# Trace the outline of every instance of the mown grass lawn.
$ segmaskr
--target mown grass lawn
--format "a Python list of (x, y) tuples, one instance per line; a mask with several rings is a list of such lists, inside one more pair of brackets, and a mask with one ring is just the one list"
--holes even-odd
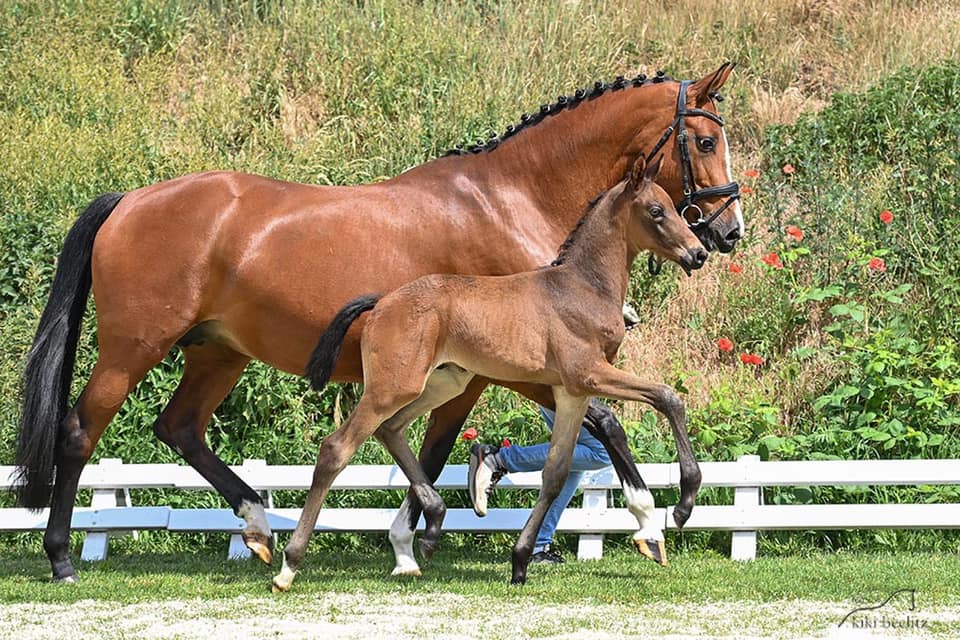
[[(50, 637), (65, 630), (67, 637), (84, 637), (88, 630), (109, 637), (194, 637), (202, 633), (252, 632), (253, 636), (306, 637), (316, 634), (410, 637), (420, 634), (456, 637), (603, 637), (660, 635), (786, 637), (831, 635), (844, 615), (857, 606), (877, 604), (898, 589), (916, 589), (916, 609), (911, 612), (899, 598), (876, 615), (925, 617), (924, 633), (950, 637), (960, 633), (960, 557), (934, 554), (877, 555), (827, 554), (809, 557), (763, 558), (751, 563), (736, 563), (715, 555), (678, 554), (667, 568), (660, 568), (625, 550), (613, 550), (602, 561), (571, 562), (559, 567), (532, 566), (526, 587), (508, 585), (508, 553), (469, 553), (461, 549), (441, 550), (421, 578), (390, 578), (391, 559), (387, 553), (314, 553), (288, 594), (272, 595), (269, 588), (273, 570), (254, 562), (227, 562), (209, 550), (194, 555), (118, 554), (101, 563), (80, 565), (81, 581), (75, 585), (49, 584), (46, 560), (38, 555), (17, 556), (0, 551), (0, 628), (11, 623), (29, 637)], [(118, 615), (128, 621), (119, 630), (102, 626)], [(910, 635), (910, 629), (890, 629), (890, 633)]]

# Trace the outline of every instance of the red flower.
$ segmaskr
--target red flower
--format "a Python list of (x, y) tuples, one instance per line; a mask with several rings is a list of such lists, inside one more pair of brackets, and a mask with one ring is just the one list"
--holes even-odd
[(742, 273), (744, 269), (740, 264), (731, 261), (728, 268), (731, 273), (738, 274)]
[(764, 359), (760, 356), (755, 354), (749, 353), (742, 353), (738, 356), (742, 363), (757, 366), (764, 365)]
[(462, 435), (462, 439), (470, 441), (475, 440), (478, 436), (478, 432), (476, 428), (471, 427), (464, 431)]
[(723, 337), (717, 340), (717, 346), (719, 350), (725, 352), (729, 352), (733, 350), (734, 346), (733, 342), (729, 338)]
[(883, 224), (888, 225), (894, 220), (894, 216), (891, 211), (885, 210), (880, 213), (879, 218)]
[(784, 268), (784, 267), (778, 254), (774, 252), (772, 252), (761, 257), (761, 261), (771, 267), (776, 269), (780, 269)]
[(804, 233), (802, 229), (795, 225), (788, 225), (785, 229), (786, 234), (793, 238), (795, 240), (799, 242), (804, 238)]
[(512, 443), (511, 442), (508, 438), (503, 438), (501, 443), (501, 447), (506, 448), (510, 447)]
[(870, 259), (868, 264), (868, 268), (874, 271), (885, 272), (886, 270), (886, 266), (884, 261), (882, 258), (874, 257)]
[(753, 189), (748, 186), (744, 186), (740, 188), (740, 191), (742, 195), (749, 195), (753, 193)]
[(744, 172), (744, 176), (748, 177), (749, 178), (756, 178), (760, 176), (760, 174), (759, 170), (755, 169), (749, 169), (745, 171)]
[(789, 164), (785, 164), (782, 168), (783, 173), (787, 175), (792, 175), (796, 171), (795, 167), (791, 164), (787, 163)]

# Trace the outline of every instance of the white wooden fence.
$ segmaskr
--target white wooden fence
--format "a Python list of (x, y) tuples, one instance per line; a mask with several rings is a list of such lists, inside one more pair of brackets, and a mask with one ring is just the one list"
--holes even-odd
[[(748, 561), (756, 557), (758, 530), (860, 529), (865, 528), (960, 528), (960, 504), (836, 504), (764, 505), (762, 488), (783, 486), (894, 485), (960, 485), (960, 460), (823, 461), (761, 462), (757, 456), (745, 456), (734, 462), (702, 462), (703, 487), (733, 487), (733, 505), (697, 505), (684, 530), (732, 530), (731, 558)], [(232, 534), (228, 556), (233, 558), (248, 557), (239, 535), (244, 523), (228, 509), (180, 509), (163, 506), (132, 506), (129, 491), (134, 488), (171, 488), (187, 490), (210, 490), (209, 484), (190, 467), (173, 464), (125, 464), (113, 458), (85, 467), (79, 487), (94, 490), (90, 507), (76, 507), (72, 523), (74, 529), (88, 531), (81, 556), (88, 561), (106, 558), (109, 532), (157, 529), (176, 531), (224, 531)], [(621, 488), (611, 468), (586, 474), (582, 483), (583, 507), (566, 509), (559, 521), (558, 531), (580, 533), (578, 556), (581, 560), (602, 557), (603, 534), (633, 532), (638, 524), (625, 508), (610, 507), (610, 493)], [(296, 525), (300, 509), (273, 508), (272, 491), (309, 488), (313, 466), (271, 466), (260, 460), (250, 460), (233, 468), (242, 479), (266, 497), (268, 520), (274, 531), (291, 531)], [(387, 531), (397, 510), (383, 508), (323, 508), (316, 531)], [(526, 520), (529, 509), (491, 509), (485, 518), (477, 518), (470, 509), (449, 509), (443, 526), (446, 531), (518, 531)], [(336, 490), (405, 489), (409, 484), (397, 466), (351, 465), (343, 471), (332, 486)], [(44, 530), (48, 512), (32, 513), (22, 508), (0, 508), (0, 531)], [(644, 464), (637, 467), (650, 488), (678, 487), (679, 467), (675, 464)], [(439, 489), (466, 489), (466, 466), (448, 466), (434, 485)], [(506, 476), (498, 486), (502, 489), (539, 489), (540, 473), (519, 473)], [(666, 529), (675, 529), (671, 507), (655, 511)], [(14, 468), (0, 466), (0, 489), (13, 489), (9, 478)]]

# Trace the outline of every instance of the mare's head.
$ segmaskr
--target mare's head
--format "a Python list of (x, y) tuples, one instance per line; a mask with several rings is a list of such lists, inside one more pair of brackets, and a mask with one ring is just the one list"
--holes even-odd
[(649, 152), (644, 151), (649, 159), (663, 151), (668, 159), (658, 180), (671, 194), (678, 210), (707, 250), (719, 250), (722, 254), (732, 251), (745, 232), (739, 200), (739, 186), (732, 179), (728, 144), (716, 103), (721, 100), (719, 91), (736, 65), (728, 62), (715, 71), (694, 82), (665, 82), (659, 85), (664, 95), (663, 99), (673, 101), (675, 114), (672, 124)]
[(709, 254), (684, 219), (678, 213), (669, 194), (656, 182), (661, 166), (662, 155), (648, 163), (642, 154), (637, 157), (625, 182), (624, 189), (620, 196), (616, 198), (615, 205), (629, 207), (627, 222), (627, 238), (630, 251), (634, 254), (644, 251), (651, 251), (662, 259), (677, 262), (689, 276), (692, 270), (702, 267)]

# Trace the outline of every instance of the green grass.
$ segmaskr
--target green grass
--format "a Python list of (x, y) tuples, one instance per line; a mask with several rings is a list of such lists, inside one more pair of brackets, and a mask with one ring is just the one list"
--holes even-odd
[[(960, 556), (933, 554), (827, 554), (804, 558), (763, 558), (742, 564), (713, 554), (684, 554), (673, 557), (669, 566), (662, 568), (625, 549), (608, 551), (604, 559), (593, 562), (569, 561), (561, 567), (531, 565), (528, 584), (520, 589), (509, 585), (509, 550), (499, 553), (440, 550), (420, 578), (391, 578), (392, 558), (389, 553), (323, 552), (309, 554), (294, 584), (294, 596), (335, 592), (379, 594), (396, 593), (487, 595), (510, 600), (534, 599), (554, 603), (596, 602), (640, 605), (652, 601), (681, 601), (688, 602), (749, 600), (763, 602), (790, 599), (842, 601), (882, 599), (898, 588), (915, 588), (927, 604), (960, 605), (960, 596), (955, 579), (960, 573)], [(38, 554), (14, 555), (3, 551), (0, 556), (0, 602), (72, 602), (109, 595), (110, 600), (128, 603), (168, 598), (259, 596), (269, 592), (270, 579), (278, 567), (270, 568), (256, 561), (226, 562), (221, 554), (115, 554), (103, 563), (79, 563), (80, 582), (72, 586), (49, 584), (46, 558)]]

